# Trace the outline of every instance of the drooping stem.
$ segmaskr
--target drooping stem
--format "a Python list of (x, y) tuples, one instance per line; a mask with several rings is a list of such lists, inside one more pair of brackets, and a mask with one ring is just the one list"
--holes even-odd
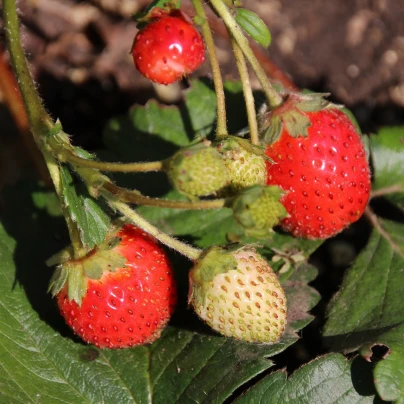
[(118, 163), (98, 161), (86, 159), (80, 157), (74, 154), (73, 152), (61, 147), (58, 151), (60, 160), (66, 162), (83, 167), (96, 169), (101, 171), (120, 172), (141, 172), (162, 171), (164, 168), (164, 161), (158, 161), (138, 163)]
[(243, 32), (231, 14), (227, 6), (223, 2), (222, 0), (209, 0), (209, 1), (218, 14), (223, 20), (229, 30), (240, 47), (255, 73), (266, 96), (269, 108), (273, 109), (282, 104), (282, 98), (273, 88), (264, 70), (258, 61), (249, 45), (247, 38), (244, 36)]
[(114, 209), (118, 211), (123, 215), (130, 221), (135, 225), (154, 237), (162, 243), (171, 248), (179, 252), (191, 260), (196, 261), (200, 257), (202, 250), (192, 247), (166, 234), (151, 224), (126, 204), (122, 202), (112, 200), (106, 195), (109, 205)]
[(39, 96), (29, 70), (28, 64), (20, 41), (20, 32), (15, 0), (3, 0), (3, 18), (6, 37), (12, 65), (15, 71), (21, 93), (24, 103), (33, 137), (36, 143), (43, 155), (61, 205), (64, 214), (74, 250), (74, 256), (78, 258), (83, 255), (84, 250), (77, 227), (68, 213), (63, 200), (59, 166), (56, 160), (53, 156), (46, 148), (44, 139), (54, 125), (53, 120), (46, 111)]
[(201, 0), (191, 0), (197, 15), (199, 18), (202, 31), (207, 51), (209, 55), (215, 89), (217, 100), (217, 121), (216, 138), (219, 140), (227, 136), (228, 132), (227, 130), (225, 98), (222, 78), (219, 63), (217, 58), (215, 46), (212, 34), (204, 8)]
[(112, 194), (122, 202), (133, 203), (138, 205), (151, 206), (166, 208), (178, 209), (197, 210), (218, 209), (226, 206), (226, 200), (224, 199), (204, 200), (188, 201), (168, 200), (150, 197), (142, 195), (135, 191), (128, 190), (111, 183), (104, 183), (103, 188)]
[(252, 90), (251, 86), (246, 62), (243, 53), (238, 44), (235, 40), (231, 33), (228, 34), (230, 38), (236, 61), (240, 77), (243, 88), (243, 92), (247, 113), (249, 127), (250, 133), (250, 137), (251, 143), (257, 145), (259, 144), (258, 127), (256, 115), (255, 104)]

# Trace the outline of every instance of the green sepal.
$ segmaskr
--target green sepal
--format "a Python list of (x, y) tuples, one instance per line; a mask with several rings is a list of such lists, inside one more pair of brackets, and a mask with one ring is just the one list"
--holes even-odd
[(63, 128), (60, 120), (58, 118), (54, 125), (49, 132), (48, 136), (52, 137), (57, 135), (58, 134), (63, 131)]
[(259, 130), (261, 138), (265, 144), (272, 144), (278, 141), (284, 128), (293, 137), (301, 136), (308, 137), (308, 129), (311, 125), (310, 119), (306, 113), (319, 111), (330, 107), (340, 108), (340, 106), (332, 104), (324, 98), (330, 94), (326, 93), (290, 93), (288, 94), (283, 94), (284, 103), (274, 110), (268, 111), (267, 106), (263, 105), (258, 115)]
[(133, 15), (133, 20), (137, 21), (137, 29), (143, 29), (146, 25), (160, 14), (169, 14), (173, 10), (180, 9), (181, 5), (181, 0), (154, 0), (143, 10)]
[(79, 157), (84, 158), (82, 159), (94, 160), (96, 159), (96, 155), (87, 151), (86, 150), (76, 146), (77, 147), (74, 147), (75, 154)]
[(291, 110), (284, 113), (281, 118), (283, 124), (288, 132), (291, 136), (296, 138), (299, 136), (308, 137), (308, 129), (311, 125), (310, 119), (300, 111), (296, 109), (297, 110)]
[(282, 189), (276, 186), (262, 186), (256, 185), (244, 190), (232, 200), (232, 208), (235, 220), (244, 230), (247, 236), (258, 238), (268, 238), (273, 231), (272, 229), (284, 218), (288, 215), (286, 210), (280, 200), (285, 193)]
[(86, 295), (87, 289), (87, 281), (84, 275), (83, 271), (83, 267), (80, 265), (67, 265), (68, 276), (67, 277), (68, 293), (68, 297), (69, 301), (74, 300), (80, 307), (82, 302), (82, 298)]
[[(100, 279), (105, 271), (115, 272), (117, 268), (121, 268), (125, 267), (126, 261), (123, 255), (112, 249), (106, 250), (102, 249), (97, 251), (91, 258), (83, 261), (82, 264), (85, 276), (91, 279)], [(119, 243), (119, 237), (118, 240)]]
[(48, 292), (52, 294), (52, 297), (54, 297), (61, 291), (65, 284), (67, 280), (69, 272), (68, 267), (61, 264), (62, 265), (57, 266), (53, 273), (49, 284), (48, 291)]
[(247, 9), (241, 8), (235, 8), (235, 19), (239, 26), (258, 43), (262, 46), (266, 48), (271, 44), (272, 37), (270, 32), (268, 28), (261, 18), (255, 13)]
[(324, 98), (330, 96), (330, 93), (311, 93), (309, 94), (303, 94), (299, 96), (300, 101), (296, 102), (295, 106), (301, 111), (306, 112), (315, 112), (326, 108), (333, 104), (329, 101)]
[(70, 247), (65, 248), (53, 255), (49, 258), (46, 260), (46, 264), (48, 267), (52, 267), (56, 265), (58, 265), (73, 258), (74, 253), (73, 250), (72, 246), (68, 246)]

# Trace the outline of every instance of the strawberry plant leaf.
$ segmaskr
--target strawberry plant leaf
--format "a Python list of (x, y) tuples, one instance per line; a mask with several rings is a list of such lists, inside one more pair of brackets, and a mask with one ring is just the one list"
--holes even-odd
[(403, 323), (373, 340), (372, 344), (362, 347), (360, 352), (365, 359), (371, 362), (374, 355), (373, 348), (385, 348), (382, 358), (376, 358), (377, 362), (373, 371), (376, 389), (381, 398), (385, 401), (393, 401), (399, 403), (404, 401), (404, 374), (402, 370), (404, 361), (404, 323)]
[(60, 168), (64, 202), (73, 220), (79, 228), (82, 243), (91, 248), (103, 242), (107, 233), (110, 223), (110, 218), (97, 203), (88, 193), (86, 189), (75, 181), (67, 166), (61, 166)]
[(349, 350), (357, 348), (370, 341), (377, 335), (404, 321), (404, 303), (402, 297), (402, 287), (404, 279), (404, 224), (380, 219), (382, 230), (375, 228), (366, 247), (359, 255), (346, 275), (341, 288), (332, 301), (328, 310), (328, 318), (323, 333), (326, 338), (336, 349)]
[(387, 127), (380, 130), (378, 134), (370, 136), (370, 149), (374, 175), (373, 190), (377, 193), (384, 193), (386, 198), (404, 210), (404, 177), (402, 174), (404, 171), (404, 127)]
[(244, 31), (248, 34), (258, 43), (262, 46), (266, 48), (271, 44), (271, 34), (265, 23), (262, 20), (257, 14), (247, 9), (241, 8), (235, 8), (235, 17), (236, 21)]
[(307, 404), (316, 403), (328, 404), (335, 403), (344, 403), (348, 404), (359, 403), (374, 403), (375, 395), (371, 372), (371, 366), (359, 357), (351, 361), (347, 361), (341, 354), (331, 354), (315, 360), (299, 369), (288, 378), (284, 371), (278, 371), (264, 378), (234, 402), (238, 404), (254, 404), (260, 402), (268, 404), (285, 403)]

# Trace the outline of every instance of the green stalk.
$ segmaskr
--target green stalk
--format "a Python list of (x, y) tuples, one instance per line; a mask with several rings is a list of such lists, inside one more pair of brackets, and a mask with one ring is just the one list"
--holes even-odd
[(228, 29), (229, 30), (240, 47), (255, 73), (266, 96), (269, 108), (274, 109), (282, 104), (282, 98), (273, 88), (264, 70), (255, 56), (249, 44), (248, 40), (239, 26), (231, 14), (227, 6), (223, 2), (222, 0), (209, 0), (212, 6), (223, 20)]
[(212, 34), (204, 8), (201, 0), (192, 0), (193, 6), (199, 19), (205, 43), (209, 56), (213, 78), (217, 100), (217, 122), (216, 137), (218, 141), (224, 138), (228, 135), (226, 117), (226, 108), (223, 84), (219, 63), (217, 58), (215, 46)]
[(218, 209), (226, 206), (226, 199), (201, 200), (189, 201), (168, 200), (157, 198), (153, 198), (139, 194), (138, 192), (119, 187), (111, 183), (105, 183), (103, 186), (104, 189), (110, 192), (118, 199), (122, 202), (132, 203), (144, 206), (152, 206), (164, 208), (178, 209), (197, 210)]
[(126, 204), (118, 201), (112, 201), (108, 195), (106, 196), (106, 200), (112, 208), (118, 211), (134, 224), (167, 246), (179, 252), (191, 260), (196, 261), (200, 257), (202, 250), (190, 246), (166, 234), (151, 224)]
[(59, 167), (57, 161), (47, 150), (44, 143), (44, 139), (54, 124), (52, 119), (46, 111), (39, 96), (29, 70), (27, 62), (20, 40), (19, 22), (17, 13), (15, 0), (3, 0), (3, 15), (4, 27), (12, 66), (15, 71), (27, 114), (31, 130), (36, 143), (43, 155), (57, 194), (59, 198), (66, 221), (73, 247), (75, 257), (78, 258), (85, 254), (85, 250), (81, 242), (79, 231), (67, 212), (63, 199)]
[(246, 63), (243, 52), (234, 38), (230, 32), (229, 35), (234, 53), (239, 73), (243, 88), (243, 92), (246, 108), (247, 114), (250, 133), (250, 139), (252, 144), (257, 145), (259, 144), (259, 140), (258, 127), (256, 115), (255, 104)]
[(58, 154), (59, 160), (75, 165), (82, 167), (90, 168), (95, 169), (102, 171), (119, 172), (139, 172), (164, 171), (164, 161), (159, 161), (139, 163), (118, 163), (98, 161), (91, 160), (82, 158), (76, 155), (62, 146), (60, 147), (52, 147)]

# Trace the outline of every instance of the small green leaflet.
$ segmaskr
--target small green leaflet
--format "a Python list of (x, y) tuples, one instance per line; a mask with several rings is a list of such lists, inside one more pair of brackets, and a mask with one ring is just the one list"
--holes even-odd
[(67, 208), (73, 220), (78, 226), (83, 244), (91, 248), (103, 242), (110, 224), (110, 218), (97, 203), (88, 193), (84, 186), (75, 182), (67, 166), (63, 165), (60, 167), (61, 181), (63, 189), (63, 197)]
[(267, 49), (271, 43), (271, 34), (269, 30), (266, 25), (258, 15), (251, 11), (247, 9), (241, 8), (235, 8), (235, 17), (236, 21), (244, 31), (254, 39), (258, 43)]

